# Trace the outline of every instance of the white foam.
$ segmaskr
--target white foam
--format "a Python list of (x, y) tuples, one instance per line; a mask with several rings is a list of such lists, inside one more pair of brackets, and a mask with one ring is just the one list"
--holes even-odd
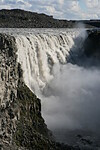
[[(47, 31), (49, 30), (40, 33), (32, 32), (28, 32), (28, 34), (21, 34), (21, 33), (16, 35), (16, 45), (18, 50), (17, 55), (18, 53), (18, 61), (21, 65), (24, 72), (24, 78), (25, 82), (31, 90), (35, 91), (38, 94), (40, 90), (43, 90), (46, 85), (52, 80), (54, 75), (52, 71), (54, 66), (57, 65), (66, 64), (67, 61), (72, 58), (72, 56), (74, 53), (74, 51), (78, 45), (75, 45), (75, 41), (74, 41), (78, 36), (80, 32), (78, 31), (66, 31), (66, 30), (61, 32), (61, 29), (58, 33), (58, 29), (55, 33), (55, 30), (53, 30)], [(84, 42), (83, 41), (83, 39), (82, 39), (80, 43)]]

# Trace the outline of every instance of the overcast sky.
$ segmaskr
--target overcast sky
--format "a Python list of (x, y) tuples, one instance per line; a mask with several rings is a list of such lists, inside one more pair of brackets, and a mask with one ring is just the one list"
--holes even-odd
[(28, 10), (35, 12), (44, 13), (49, 15), (53, 15), (55, 17), (53, 18), (68, 19), (100, 19), (100, 0), (0, 0), (0, 9), (11, 9), (18, 8)]

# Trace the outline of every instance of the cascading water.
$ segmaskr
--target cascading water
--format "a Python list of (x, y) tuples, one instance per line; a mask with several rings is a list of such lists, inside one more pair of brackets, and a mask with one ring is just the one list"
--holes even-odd
[[(61, 128), (73, 128), (73, 127), (74, 126), (70, 124), (75, 124), (74, 127), (76, 129), (80, 128), (81, 125), (73, 118), (69, 118), (69, 111), (65, 118), (65, 116), (67, 107), (71, 105), (70, 102), (76, 103), (73, 106), (77, 104), (76, 100), (77, 98), (76, 96), (75, 100), (71, 97), (76, 89), (72, 89), (74, 88), (70, 86), (76, 82), (72, 79), (72, 83), (66, 80), (70, 80), (70, 71), (74, 77), (74, 71), (71, 72), (70, 68), (74, 68), (71, 70), (77, 70), (77, 67), (67, 63), (70, 62), (74, 62), (78, 59), (78, 55), (80, 55), (83, 49), (83, 43), (86, 37), (86, 33), (84, 29), (84, 31), (57, 31), (51, 30), (50, 32), (46, 31), (43, 33), (36, 33), (20, 34), (16, 35), (16, 45), (18, 50), (17, 55), (18, 53), (18, 61), (21, 65), (24, 72), (23, 72), (25, 82), (32, 91), (36, 93), (42, 100), (42, 110), (43, 116), (49, 128), (53, 131), (55, 127), (59, 129), (57, 130), (61, 130)], [(62, 91), (63, 89), (64, 95), (65, 96), (67, 92), (67, 94), (66, 99), (70, 98), (67, 101), (63, 100)], [(62, 138), (62, 142), (66, 141), (65, 137), (59, 137), (58, 140)], [(69, 88), (66, 92), (64, 88)], [(60, 113), (64, 108), (64, 113)], [(65, 74), (67, 70), (68, 70), (68, 74)], [(70, 114), (74, 111), (72, 109), (72, 112), (70, 110)], [(58, 131), (54, 135), (58, 134), (59, 136)], [(63, 103), (65, 103), (65, 106), (63, 106)], [(56, 115), (57, 112), (60, 115)], [(77, 79), (77, 75), (76, 73), (76, 77)], [(61, 94), (60, 96), (58, 95)], [(60, 119), (63, 118), (65, 119)], [(64, 126), (62, 125), (65, 124)], [(60, 128), (58, 127), (61, 126)]]
[[(100, 122), (99, 116), (100, 112), (100, 108), (99, 110), (100, 102), (99, 103), (100, 96), (99, 92), (100, 86), (100, 69), (96, 67), (85, 68), (84, 66), (78, 65), (81, 62), (86, 63), (84, 57), (81, 61), (83, 51), (84, 50), (83, 45), (84, 41), (87, 36), (85, 30), (81, 31), (77, 29), (77, 31), (68, 29), (29, 29), (31, 30), (26, 29), (18, 30), (17, 28), (16, 33), (13, 30), (9, 32), (15, 37), (18, 58), (18, 62), (22, 65), (24, 80), (28, 87), (40, 97), (42, 104), (42, 113), (47, 125), (53, 132), (57, 140), (63, 142), (71, 144), (77, 143), (76, 135), (81, 134), (84, 136), (96, 137), (95, 141), (99, 142), (100, 136), (100, 128), (99, 130)], [(93, 142), (93, 145), (96, 149), (96, 146)], [(8, 30), (4, 32), (8, 33)], [(79, 63), (76, 62), (79, 61)]]
[(75, 56), (73, 56), (74, 54), (76, 55), (78, 51), (76, 52), (75, 53), (75, 49), (78, 50), (83, 41), (84, 37), (83, 39), (80, 38), (81, 40), (79, 45), (75, 45), (75, 43), (74, 39), (78, 36), (79, 32), (74, 32), (76, 31), (70, 32), (65, 32), (59, 33), (59, 32), (54, 34), (53, 31), (50, 33), (44, 33), (38, 34), (40, 33), (35, 34), (33, 33), (26, 35), (18, 35), (16, 38), (16, 43), (18, 51), (18, 62), (20, 62), (24, 71), (24, 79), (29, 88), (34, 91), (38, 94), (40, 91), (40, 90), (44, 91), (43, 90), (47, 84), (51, 83), (50, 82), (53, 78), (53, 69), (55, 65), (61, 66), (59, 65), (64, 64), (65, 64)]

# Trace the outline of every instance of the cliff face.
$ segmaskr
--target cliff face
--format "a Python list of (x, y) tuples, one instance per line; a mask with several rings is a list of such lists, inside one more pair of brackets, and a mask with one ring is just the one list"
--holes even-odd
[(14, 43), (14, 38), (9, 36), (0, 34), (0, 137), (1, 147), (5, 145), (9, 146), (11, 144), (12, 140), (12, 134), (14, 133), (16, 126), (15, 126), (17, 118), (15, 117), (18, 117), (14, 115), (13, 110), (11, 106), (16, 101), (17, 97), (17, 89), (16, 91), (18, 84), (18, 65), (17, 60), (16, 62), (17, 57), (15, 53), (16, 53), (16, 49)]
[(89, 57), (93, 57), (97, 59), (100, 59), (100, 30), (92, 30), (94, 31), (90, 31), (87, 38), (84, 43), (85, 54)]
[(48, 130), (43, 118), (42, 119), (41, 112), (41, 105), (40, 101), (36, 96), (36, 95), (32, 93), (28, 87), (24, 84), (23, 79), (23, 73), (20, 65), (17, 61), (17, 59), (15, 41), (14, 37), (8, 35), (2, 34), (0, 34), (0, 150), (23, 150), (27, 149), (32, 150), (54, 150), (58, 149), (59, 150), (68, 149), (72, 149), (73, 148), (67, 146), (61, 145), (51, 140), (52, 138), (51, 132)]

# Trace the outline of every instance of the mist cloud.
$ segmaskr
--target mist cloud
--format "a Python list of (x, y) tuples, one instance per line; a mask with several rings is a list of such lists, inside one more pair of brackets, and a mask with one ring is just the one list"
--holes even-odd
[(56, 65), (54, 69), (55, 78), (45, 90), (44, 93), (45, 96), (41, 99), (43, 99), (42, 103), (43, 115), (49, 128), (53, 130), (58, 129), (75, 130), (79, 129), (81, 130), (85, 130), (95, 132), (100, 132), (100, 116), (99, 118), (100, 110), (100, 70), (96, 68), (85, 69), (85, 68), (77, 66), (78, 65), (66, 64), (68, 65), (62, 66), (61, 66), (60, 70)]

